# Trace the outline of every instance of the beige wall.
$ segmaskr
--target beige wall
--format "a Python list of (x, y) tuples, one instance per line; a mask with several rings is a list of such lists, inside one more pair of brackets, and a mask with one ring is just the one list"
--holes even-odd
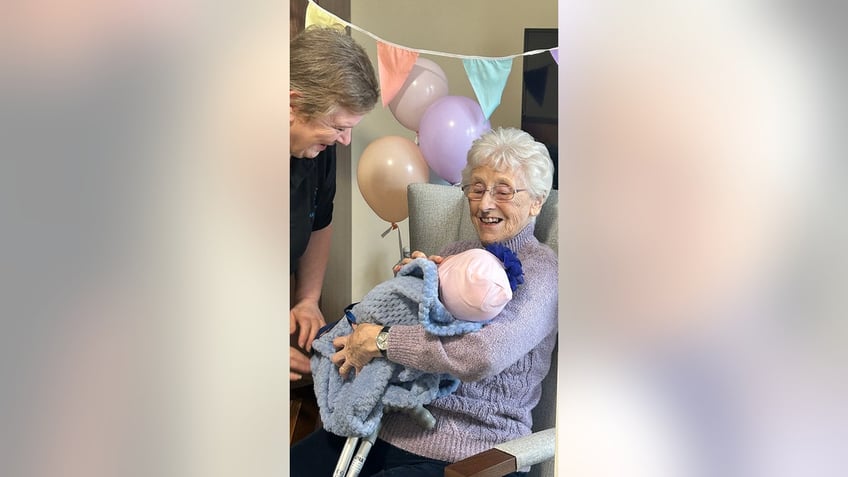
[[(353, 23), (385, 39), (405, 46), (472, 55), (499, 56), (523, 51), (524, 28), (552, 28), (557, 26), (557, 0), (533, 0), (521, 2), (481, 0), (431, 0), (426, 2), (407, 0), (352, 0), (351, 15)], [(397, 231), (382, 239), (379, 234), (389, 226), (375, 215), (361, 197), (355, 181), (358, 159), (365, 147), (376, 138), (388, 135), (399, 135), (413, 139), (415, 135), (396, 122), (388, 109), (379, 104), (376, 110), (367, 116), (353, 132), (351, 187), (340, 186), (337, 201), (350, 199), (352, 207), (352, 239), (350, 243), (334, 242), (334, 257), (350, 256), (351, 299), (356, 302), (377, 283), (391, 277), (391, 267), (399, 259)], [(522, 59), (515, 59), (500, 106), (491, 117), (492, 126), (520, 126)], [(440, 65), (448, 76), (451, 94), (476, 98), (465, 74), (461, 60), (426, 56)], [(353, 32), (354, 38), (364, 46), (377, 68), (376, 42), (361, 33)], [(401, 224), (404, 244), (408, 244), (406, 222)], [(329, 273), (343, 273), (337, 263)], [(324, 293), (332, 293), (333, 285), (328, 282)]]

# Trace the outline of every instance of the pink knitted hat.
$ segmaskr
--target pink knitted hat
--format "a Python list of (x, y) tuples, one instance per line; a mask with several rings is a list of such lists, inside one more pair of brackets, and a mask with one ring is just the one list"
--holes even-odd
[(446, 257), (438, 267), (440, 297), (445, 308), (457, 319), (469, 321), (487, 321), (498, 315), (513, 296), (509, 281), (502, 262), (493, 254), (483, 249), (472, 249), (458, 254)]

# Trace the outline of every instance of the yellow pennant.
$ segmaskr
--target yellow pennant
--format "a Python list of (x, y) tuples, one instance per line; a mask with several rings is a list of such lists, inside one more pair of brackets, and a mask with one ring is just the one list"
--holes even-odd
[(308, 28), (313, 25), (343, 28), (346, 26), (337, 19), (337, 18), (313, 2), (310, 1), (307, 7), (306, 13), (305, 28)]

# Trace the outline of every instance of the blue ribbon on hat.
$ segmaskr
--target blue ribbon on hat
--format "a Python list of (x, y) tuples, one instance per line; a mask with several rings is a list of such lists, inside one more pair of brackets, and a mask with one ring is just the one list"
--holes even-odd
[(524, 276), (521, 262), (515, 253), (508, 247), (502, 244), (494, 243), (483, 247), (498, 258), (503, 263), (510, 285), (512, 291), (515, 292), (519, 285), (524, 284)]

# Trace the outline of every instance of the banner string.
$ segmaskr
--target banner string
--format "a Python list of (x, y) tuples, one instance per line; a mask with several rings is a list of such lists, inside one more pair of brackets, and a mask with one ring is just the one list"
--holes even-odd
[(546, 53), (557, 49), (558, 47), (544, 49), (540, 49), (509, 55), (497, 57), (466, 55), (423, 49), (412, 48), (388, 41), (364, 29), (341, 18), (323, 8), (312, 0), (308, 0), (310, 4), (326, 13), (328, 15), (332, 17), (335, 21), (361, 33), (379, 42), (395, 47), (433, 56), (463, 59), (475, 59), (490, 60), (509, 59), (526, 56), (531, 56)]

